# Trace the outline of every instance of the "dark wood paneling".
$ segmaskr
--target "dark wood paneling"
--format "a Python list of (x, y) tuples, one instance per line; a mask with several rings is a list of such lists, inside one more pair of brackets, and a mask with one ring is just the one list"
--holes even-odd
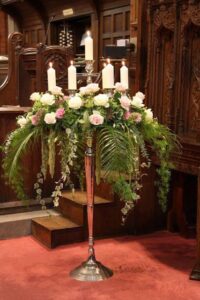
[[(102, 57), (103, 53), (103, 48), (107, 45), (112, 44), (116, 45), (116, 43), (117, 39), (121, 39), (130, 38), (130, 5), (126, 6), (115, 9), (108, 10), (101, 12), (100, 21), (100, 54)], [(129, 23), (129, 26), (127, 26), (127, 23)]]
[(7, 54), (7, 44), (8, 28), (8, 23), (7, 14), (6, 14), (2, 11), (0, 11), (0, 42), (1, 40), (0, 45), (0, 55), (3, 55)]

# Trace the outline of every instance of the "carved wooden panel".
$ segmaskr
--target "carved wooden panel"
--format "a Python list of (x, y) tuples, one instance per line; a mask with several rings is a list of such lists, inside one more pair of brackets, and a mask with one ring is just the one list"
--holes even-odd
[[(184, 198), (187, 204), (194, 205), (197, 201), (200, 205), (200, 195), (194, 183), (199, 181), (200, 159), (200, 55), (200, 0), (148, 0), (148, 47), (147, 72), (139, 74), (138, 78), (142, 81), (142, 75), (146, 75), (146, 86), (147, 104), (153, 109), (155, 114), (161, 122), (166, 123), (179, 135), (182, 146), (182, 152), (173, 154), (172, 159), (176, 173), (173, 179), (173, 186), (180, 192), (174, 193), (173, 200), (174, 205), (171, 211), (184, 218), (176, 220), (180, 230), (184, 228), (184, 235), (188, 232), (187, 216), (188, 210), (183, 204)], [(200, 236), (199, 232), (200, 224), (200, 216), (198, 213), (197, 220), (198, 263), (200, 260)], [(187, 179), (189, 173), (194, 187), (185, 192), (185, 183)], [(182, 182), (177, 184), (179, 176), (183, 178)], [(200, 274), (200, 263), (197, 269), (197, 273)], [(140, 14), (140, 20), (142, 23), (142, 14)], [(195, 215), (195, 208), (192, 213)], [(143, 27), (141, 32), (145, 31)]]
[(200, 141), (200, 60), (199, 56), (200, 42), (200, 3), (193, 1), (188, 2), (190, 3), (184, 3), (180, 5), (179, 10), (181, 15), (180, 24), (180, 30), (179, 34), (181, 38), (180, 41), (180, 55), (182, 59), (181, 63), (181, 68), (180, 87), (182, 91), (181, 95), (182, 97), (182, 104), (180, 108), (181, 113), (180, 120), (180, 133), (181, 135)]
[(37, 60), (36, 66), (38, 75), (36, 84), (38, 92), (39, 91), (43, 91), (47, 90), (47, 70), (50, 62), (52, 62), (56, 71), (56, 73), (57, 85), (63, 88), (67, 88), (67, 70), (73, 55), (73, 49), (70, 47), (49, 46), (47, 47), (43, 45), (42, 45), (41, 46), (38, 50), (37, 56), (36, 60)]
[(146, 90), (148, 97), (148, 103), (154, 110), (156, 115), (160, 121), (167, 124), (184, 138), (189, 139), (195, 143), (200, 141), (200, 61), (199, 57), (200, 41), (200, 2), (196, 0), (184, 0), (176, 1), (168, 0), (162, 1), (155, 0), (149, 1), (149, 32), (147, 78), (146, 83)]
[(8, 45), (8, 56), (9, 60), (8, 75), (2, 86), (0, 88), (0, 105), (15, 105), (19, 104), (18, 101), (19, 90), (18, 87), (18, 77), (17, 79), (18, 71), (18, 66), (19, 52), (21, 51), (23, 43), (23, 37), (21, 33), (15, 32), (17, 33), (14, 33), (9, 36)]
[(175, 14), (173, 10), (173, 3), (166, 5), (162, 5), (157, 9), (151, 11), (150, 19), (151, 39), (149, 42), (149, 46), (148, 53), (149, 51), (148, 72), (148, 87), (147, 94), (148, 92), (149, 105), (154, 111), (159, 120), (164, 123), (170, 125), (168, 126), (173, 126), (174, 112), (174, 101), (175, 59), (174, 34), (175, 30)]

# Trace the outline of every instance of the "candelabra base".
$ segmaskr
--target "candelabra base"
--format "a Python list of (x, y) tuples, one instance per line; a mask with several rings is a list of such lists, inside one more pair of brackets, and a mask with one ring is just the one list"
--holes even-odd
[(95, 256), (91, 255), (86, 262), (83, 263), (72, 271), (70, 273), (70, 277), (80, 281), (102, 281), (107, 279), (113, 275), (113, 271), (106, 267), (96, 260)]

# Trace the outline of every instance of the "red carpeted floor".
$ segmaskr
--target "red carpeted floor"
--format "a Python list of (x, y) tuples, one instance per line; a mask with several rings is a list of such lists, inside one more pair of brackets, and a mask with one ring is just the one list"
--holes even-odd
[(200, 282), (188, 280), (189, 274), (195, 261), (195, 241), (182, 238), (175, 234), (164, 232), (154, 233), (154, 234), (137, 237), (132, 236), (101, 240), (96, 242), (96, 252), (98, 260), (113, 269), (115, 273), (113, 277), (107, 281), (94, 283), (79, 282), (69, 278), (69, 272), (87, 257), (87, 243), (76, 244), (58, 248), (54, 250), (48, 250), (39, 244), (31, 237), (0, 241), (0, 300), (172, 300), (200, 300)]

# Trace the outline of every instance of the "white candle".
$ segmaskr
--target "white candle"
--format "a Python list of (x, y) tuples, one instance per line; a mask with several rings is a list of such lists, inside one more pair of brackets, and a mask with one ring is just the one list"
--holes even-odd
[(48, 86), (48, 91), (53, 91), (55, 89), (56, 85), (56, 72), (54, 68), (53, 67), (53, 63), (50, 62), (49, 65), (49, 69), (47, 70)]
[(89, 30), (87, 33), (87, 37), (85, 39), (85, 60), (93, 60), (93, 40), (91, 36)]
[(126, 87), (127, 90), (129, 87), (129, 72), (127, 67), (126, 66), (124, 60), (122, 63), (122, 67), (120, 69), (120, 81), (122, 85)]
[(103, 89), (110, 89), (114, 88), (114, 68), (112, 64), (110, 63), (110, 59), (107, 60), (108, 63), (102, 71), (102, 79)]
[(106, 69), (106, 63), (103, 64), (102, 75), (102, 88), (105, 89), (106, 85), (106, 72), (105, 67)]
[(71, 61), (71, 64), (68, 68), (68, 89), (71, 90), (76, 90), (77, 88), (77, 75), (76, 68), (73, 64), (73, 61)]

